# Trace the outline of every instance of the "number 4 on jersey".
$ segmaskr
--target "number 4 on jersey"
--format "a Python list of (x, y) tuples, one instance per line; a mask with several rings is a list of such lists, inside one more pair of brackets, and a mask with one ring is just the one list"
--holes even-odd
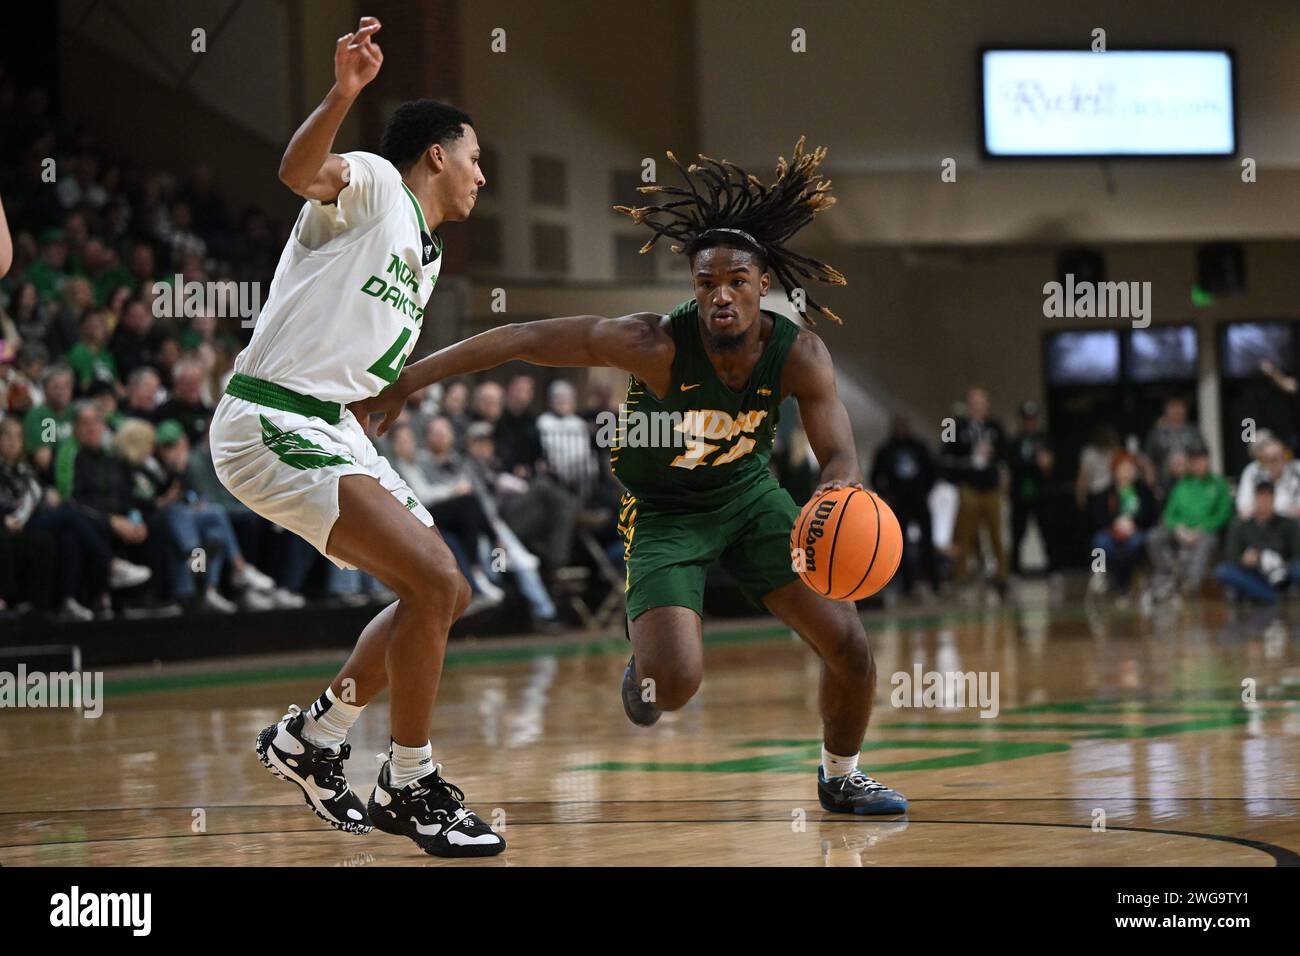
[(405, 328), (385, 353), (370, 366), (366, 371), (379, 377), (390, 384), (395, 382), (408, 356), (405, 347), (412, 337), (411, 328)]

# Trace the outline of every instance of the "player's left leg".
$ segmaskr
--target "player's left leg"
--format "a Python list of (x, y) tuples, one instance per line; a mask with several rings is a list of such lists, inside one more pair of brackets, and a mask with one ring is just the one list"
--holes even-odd
[(871, 716), (877, 676), (874, 659), (866, 634), (852, 603), (828, 599), (796, 580), (774, 590), (762, 599), (767, 609), (793, 630), (816, 651), (823, 664), (819, 692), (825, 747), (834, 754), (852, 755), (858, 752)]
[(899, 814), (907, 811), (907, 801), (901, 794), (880, 784), (857, 768), (858, 755), (870, 719), (877, 677), (873, 653), (853, 603), (829, 600), (796, 579), (763, 596), (763, 604), (804, 639), (821, 657), (820, 705), (823, 722), (823, 748), (819, 779), (819, 798), (824, 810), (862, 814)]
[(873, 654), (854, 605), (820, 596), (801, 581), (793, 569), (790, 551), (790, 534), (800, 509), (773, 479), (737, 496), (719, 515), (728, 544), (721, 558), (745, 595), (756, 604), (760, 603), (800, 635), (822, 658), (820, 704), (823, 720), (823, 748), (818, 787), (819, 799), (825, 810), (863, 814), (897, 814), (907, 811), (907, 799), (857, 770), (858, 753), (871, 715), (876, 676)]

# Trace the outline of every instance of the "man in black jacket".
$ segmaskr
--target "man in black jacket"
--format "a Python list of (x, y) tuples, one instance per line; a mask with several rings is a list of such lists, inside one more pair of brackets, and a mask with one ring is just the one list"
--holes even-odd
[(997, 566), (995, 582), (999, 594), (1005, 595), (1008, 575), (1007, 555), (1002, 538), (1002, 521), (1003, 495), (1007, 484), (1005, 432), (999, 422), (989, 417), (987, 392), (977, 387), (969, 390), (966, 400), (968, 416), (956, 420), (951, 442), (945, 439), (942, 458), (948, 477), (959, 487), (959, 508), (954, 536), (955, 556), (954, 578), (958, 584), (965, 583), (969, 558), (981, 555), (979, 542), (980, 530), (985, 529)]
[[(928, 497), (935, 479), (933, 458), (929, 449), (912, 434), (905, 418), (898, 414), (892, 419), (890, 437), (876, 452), (870, 472), (869, 482), (894, 512), (908, 541), (908, 527), (916, 526), (919, 536), (919, 568), (936, 594), (939, 589), (938, 570), (932, 536), (931, 516)], [(911, 594), (917, 570), (905, 547), (901, 571), (904, 594)]]
[(104, 448), (104, 421), (99, 408), (89, 401), (81, 401), (75, 406), (74, 419), (75, 455), (72, 460), (70, 499), (104, 531), (117, 550), (122, 546), (142, 545), (148, 535), (148, 530), (138, 511), (139, 505), (130, 468), (125, 461)]
[(1040, 406), (1036, 401), (1024, 401), (1020, 408), (1020, 428), (1009, 444), (1011, 519), (1011, 567), (1016, 574), (1022, 574), (1021, 548), (1027, 533), (1030, 517), (1035, 521), (1043, 541), (1047, 573), (1056, 570), (1060, 564), (1056, 554), (1062, 537), (1060, 518), (1064, 506), (1053, 475), (1055, 462), (1051, 436), (1043, 426)]
[(1277, 514), (1274, 508), (1274, 489), (1271, 482), (1263, 481), (1256, 485), (1251, 517), (1236, 521), (1230, 529), (1224, 547), (1225, 561), (1216, 568), (1215, 575), (1221, 583), (1241, 597), (1264, 603), (1276, 603), (1280, 592), (1300, 577), (1300, 526), (1293, 520)]

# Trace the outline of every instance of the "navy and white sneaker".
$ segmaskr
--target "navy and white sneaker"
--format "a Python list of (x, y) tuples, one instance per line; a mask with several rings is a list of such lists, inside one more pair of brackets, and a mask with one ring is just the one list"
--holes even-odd
[(846, 775), (826, 778), (823, 767), (818, 768), (818, 795), (821, 806), (827, 811), (868, 815), (894, 815), (906, 813), (909, 803), (904, 796), (896, 791), (886, 787), (857, 769)]
[(647, 701), (643, 698), (642, 690), (636, 671), (635, 657), (631, 656), (624, 672), (621, 687), (621, 695), (625, 713), (630, 721), (639, 726), (646, 727), (653, 726), (660, 718), (662, 713), (653, 702)]
[(305, 717), (298, 705), (290, 705), (289, 712), (279, 722), (264, 729), (257, 737), (255, 750), (259, 759), (272, 774), (301, 788), (307, 803), (320, 818), (336, 829), (349, 833), (367, 834), (372, 828), (361, 800), (350, 788), (344, 775), (343, 764), (350, 754), (350, 746), (344, 742), (338, 749), (318, 747), (301, 736)]
[(465, 795), (461, 790), (441, 777), (439, 763), (423, 777), (403, 787), (393, 787), (390, 783), (391, 761), (384, 755), (379, 756), (384, 762), (367, 808), (374, 827), (385, 832), (410, 838), (427, 854), (442, 857), (476, 857), (497, 855), (505, 850), (507, 844), (492, 828), (464, 806)]

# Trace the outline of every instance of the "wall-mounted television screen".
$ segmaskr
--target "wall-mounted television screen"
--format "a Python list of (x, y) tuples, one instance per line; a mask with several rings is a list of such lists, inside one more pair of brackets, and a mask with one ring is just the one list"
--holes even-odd
[(1196, 379), (1198, 374), (1198, 341), (1195, 327), (1191, 325), (1172, 325), (1134, 329), (1128, 337), (1128, 371), (1130, 379), (1136, 382), (1159, 382)]
[(1293, 330), (1291, 324), (1286, 322), (1234, 322), (1224, 328), (1221, 355), (1222, 375), (1226, 378), (1247, 378), (1260, 374), (1260, 361), (1267, 360), (1284, 371), (1290, 371), (1292, 366), (1293, 342)]
[(1120, 378), (1120, 347), (1119, 334), (1114, 331), (1065, 331), (1048, 336), (1046, 344), (1046, 378), (1048, 386), (1102, 385), (1118, 383)]
[(1236, 112), (1233, 53), (1223, 49), (1081, 51), (1037, 49), (983, 49), (981, 56), (984, 152), (991, 157), (1159, 157), (1232, 156), (1236, 150)]

